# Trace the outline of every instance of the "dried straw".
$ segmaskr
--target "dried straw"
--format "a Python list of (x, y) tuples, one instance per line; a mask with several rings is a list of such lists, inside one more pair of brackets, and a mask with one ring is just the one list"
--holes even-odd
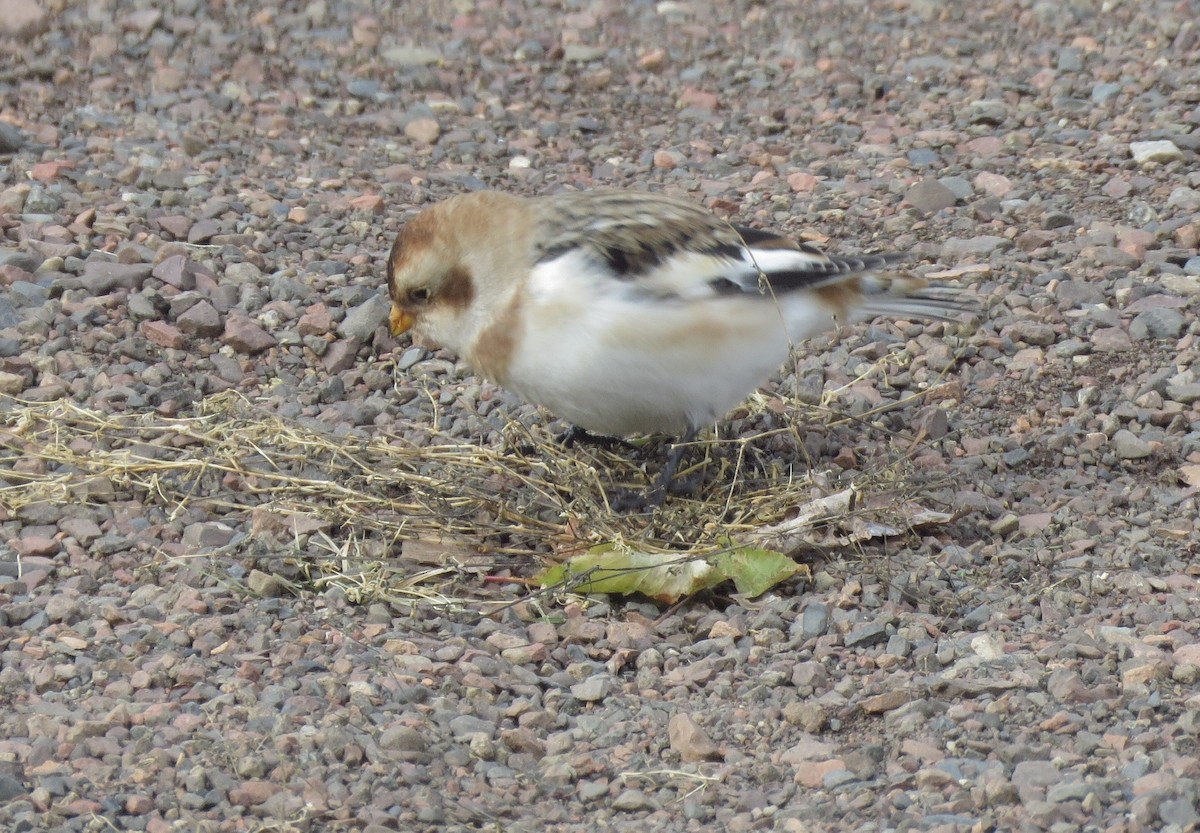
[[(357, 598), (388, 598), (398, 593), (440, 599), (432, 584), (458, 578), (469, 567), (521, 573), (520, 565), (565, 557), (599, 543), (618, 542), (644, 551), (703, 556), (719, 549), (723, 541), (784, 520), (821, 490), (804, 463), (801, 440), (793, 427), (771, 433), (788, 435), (799, 459), (786, 465), (761, 451), (769, 436), (697, 444), (681, 477), (701, 474), (706, 484), (695, 497), (673, 496), (653, 515), (623, 514), (613, 508), (625, 492), (642, 493), (665, 455), (665, 448), (643, 454), (585, 446), (565, 450), (546, 429), (509, 424), (505, 430), (508, 448), (490, 448), (435, 433), (430, 442), (417, 445), (404, 437), (331, 429), (317, 422), (287, 420), (234, 391), (200, 400), (188, 416), (166, 417), (156, 412), (102, 412), (64, 400), (42, 403), (0, 397), (0, 507), (12, 514), (33, 503), (140, 501), (179, 517), (193, 508), (250, 519), (257, 511), (310, 520), (310, 526), (293, 530), (292, 557), (316, 550), (325, 554), (305, 567), (318, 586), (336, 579)], [(901, 450), (887, 466), (854, 484), (860, 493), (906, 500), (905, 455)], [(846, 418), (821, 412), (822, 422)]]

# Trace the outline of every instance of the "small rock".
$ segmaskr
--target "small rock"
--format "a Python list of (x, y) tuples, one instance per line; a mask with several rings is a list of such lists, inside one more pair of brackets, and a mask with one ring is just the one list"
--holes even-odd
[(438, 63), (442, 60), (440, 53), (432, 49), (419, 47), (400, 46), (383, 49), (380, 54), (383, 59), (389, 63), (403, 67), (412, 67), (425, 66)]
[(1174, 142), (1167, 140), (1132, 142), (1129, 147), (1132, 158), (1140, 165), (1145, 165), (1151, 163), (1163, 164), (1182, 159), (1183, 155), (1182, 151)]
[(347, 91), (352, 97), (366, 99), (374, 99), (378, 94), (380, 90), (380, 82), (373, 79), (355, 79), (346, 84)]
[(380, 748), (389, 751), (411, 752), (424, 753), (428, 747), (428, 742), (422, 733), (415, 729), (407, 726), (401, 726), (387, 728), (381, 732), (378, 741)]
[(1007, 326), (1002, 329), (1002, 333), (1015, 341), (1043, 347), (1053, 344), (1057, 337), (1054, 327), (1048, 324), (1027, 320), (1023, 320)]
[(799, 171), (788, 175), (786, 180), (789, 186), (794, 192), (801, 193), (810, 193), (815, 189), (819, 181), (816, 176), (810, 173)]
[(860, 705), (863, 711), (869, 714), (883, 714), (899, 708), (914, 699), (914, 694), (908, 690), (897, 688), (880, 694), (865, 698)]
[(182, 349), (186, 343), (186, 339), (184, 333), (174, 326), (168, 323), (159, 321), (144, 321), (140, 324), (143, 335), (151, 342), (162, 347), (174, 349)]
[(577, 699), (584, 702), (595, 702), (603, 699), (612, 691), (613, 683), (611, 675), (599, 674), (570, 687), (571, 694)]
[(564, 47), (563, 56), (564, 60), (570, 62), (588, 62), (600, 59), (607, 53), (604, 48), (575, 43), (568, 44)]
[(237, 531), (225, 523), (215, 521), (192, 523), (185, 527), (181, 539), (182, 543), (191, 550), (222, 547), (230, 543), (237, 534)]
[(1005, 176), (985, 171), (976, 175), (973, 182), (975, 188), (990, 196), (1001, 198), (1010, 193), (1014, 188), (1012, 181)]
[(266, 351), (277, 344), (276, 339), (268, 333), (259, 325), (243, 313), (230, 313), (227, 319), (221, 340), (238, 352), (252, 355)]
[(1180, 384), (1168, 384), (1166, 388), (1167, 396), (1172, 400), (1186, 405), (1190, 405), (1200, 400), (1200, 383), (1182, 383)]
[(182, 332), (193, 337), (208, 338), (217, 337), (223, 330), (220, 314), (208, 301), (199, 301), (178, 316), (176, 323)]
[(105, 295), (115, 288), (137, 290), (152, 273), (152, 266), (148, 264), (125, 264), (114, 261), (90, 260), (85, 264), (80, 280), (84, 289), (95, 295)]
[(1118, 458), (1128, 460), (1149, 457), (1153, 452), (1151, 446), (1145, 441), (1127, 429), (1121, 429), (1116, 432), (1110, 442), (1114, 453)]
[(221, 227), (215, 220), (207, 219), (202, 219), (192, 224), (188, 231), (187, 238), (187, 242), (194, 245), (202, 245), (207, 244), (211, 241), (213, 237), (221, 232)]
[(29, 0), (0, 0), (0, 33), (19, 39), (28, 38), (45, 30), (47, 26), (46, 11), (41, 7), (45, 4)]
[(422, 144), (431, 145), (435, 144), (440, 136), (441, 129), (439, 124), (434, 118), (417, 118), (409, 122), (404, 128), (404, 133), (406, 137)]
[(269, 781), (254, 780), (244, 782), (240, 785), (229, 790), (228, 800), (231, 804), (246, 807), (256, 806), (264, 803), (284, 788)]
[(1098, 105), (1103, 105), (1120, 92), (1121, 86), (1120, 84), (1109, 82), (1102, 82), (1094, 85), (1091, 92), (1091, 98), (1093, 102)]
[(1141, 341), (1157, 339), (1178, 339), (1187, 323), (1183, 314), (1175, 309), (1165, 308), (1147, 309), (1140, 313), (1129, 323), (1129, 336), (1136, 341)]
[(196, 279), (195, 264), (186, 256), (181, 254), (171, 256), (166, 258), (153, 268), (152, 275), (167, 284), (181, 290), (186, 291), (194, 289), (196, 285)]
[(25, 377), (20, 374), (3, 371), (0, 371), (0, 394), (5, 394), (14, 396), (19, 394), (25, 389), (26, 385)]
[(968, 108), (968, 118), (971, 124), (985, 124), (998, 125), (1004, 122), (1008, 110), (1007, 106), (1003, 101), (996, 99), (984, 99), (971, 102)]
[(817, 602), (810, 602), (804, 609), (801, 619), (801, 628), (804, 639), (811, 639), (823, 635), (828, 628), (830, 617), (830, 609), (828, 605)]
[(668, 724), (668, 731), (671, 747), (680, 754), (682, 760), (686, 762), (696, 762), (721, 759), (721, 753), (707, 733), (687, 714), (676, 714), (671, 717)]
[(367, 301), (348, 311), (345, 317), (337, 328), (338, 333), (343, 337), (357, 340), (364, 343), (372, 337), (376, 329), (388, 320), (390, 308), (389, 300), (382, 294), (378, 294)]
[(925, 214), (931, 214), (954, 206), (959, 198), (945, 185), (934, 179), (922, 179), (909, 188), (904, 197), (904, 201)]
[(15, 153), (21, 149), (26, 143), (26, 139), (23, 133), (15, 126), (5, 121), (0, 121), (0, 154), (8, 154)]
[(1132, 349), (1132, 341), (1124, 329), (1117, 327), (1106, 327), (1095, 330), (1090, 338), (1094, 350), (1101, 352), (1122, 352)]
[(264, 598), (281, 597), (287, 593), (286, 585), (277, 577), (253, 568), (246, 578), (247, 586), (252, 593)]
[(882, 622), (871, 622), (853, 629), (844, 638), (844, 643), (847, 648), (858, 647), (868, 647), (886, 642), (887, 638), (887, 624)]
[(967, 239), (952, 237), (943, 242), (942, 255), (948, 258), (971, 257), (978, 257), (990, 255), (994, 252), (1003, 251), (1012, 248), (1013, 243), (1006, 238), (992, 235), (984, 235)]
[(637, 789), (625, 789), (613, 801), (612, 805), (613, 809), (624, 812), (632, 812), (651, 809), (655, 806), (651, 799), (642, 791)]
[(21, 781), (11, 775), (4, 773), (0, 773), (0, 803), (6, 803), (20, 796), (26, 795), (28, 791)]
[(1046, 788), (1060, 781), (1061, 775), (1058, 769), (1052, 762), (1043, 760), (1028, 760), (1016, 764), (1011, 780), (1022, 801), (1027, 804), (1031, 801), (1044, 800), (1046, 795)]

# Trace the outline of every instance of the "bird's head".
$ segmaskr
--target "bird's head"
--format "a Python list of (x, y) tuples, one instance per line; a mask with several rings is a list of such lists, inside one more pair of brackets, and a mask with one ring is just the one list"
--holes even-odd
[(451, 216), (438, 205), (417, 215), (398, 234), (389, 256), (387, 268), (388, 288), (391, 301), (390, 327), (394, 336), (409, 331), (456, 351), (460, 350), (458, 342), (465, 334), (465, 322), (476, 296), (476, 278), (463, 256), (463, 251)]

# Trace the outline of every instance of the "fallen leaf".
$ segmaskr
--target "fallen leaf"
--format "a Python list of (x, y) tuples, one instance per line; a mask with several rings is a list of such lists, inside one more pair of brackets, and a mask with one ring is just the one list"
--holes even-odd
[(745, 546), (735, 546), (702, 556), (673, 556), (669, 554), (642, 552), (614, 544), (603, 544), (550, 568), (537, 579), (543, 587), (564, 585), (574, 592), (585, 593), (641, 594), (667, 604), (672, 604), (687, 596), (732, 580), (739, 593), (752, 597), (807, 569), (778, 552)]

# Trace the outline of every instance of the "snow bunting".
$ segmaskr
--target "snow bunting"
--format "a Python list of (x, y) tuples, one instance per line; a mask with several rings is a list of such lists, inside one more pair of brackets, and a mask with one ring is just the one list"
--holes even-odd
[(883, 315), (949, 320), (971, 309), (952, 289), (934, 287), (908, 273), (877, 271), (898, 259), (895, 255), (831, 256), (768, 231), (735, 226), (690, 203), (651, 193), (596, 191), (527, 198), (490, 191), (455, 196), (418, 214), (399, 232), (387, 263), (392, 333), (414, 332), (455, 352), (485, 377), (587, 431), (616, 436), (661, 432), (682, 434), (686, 440), (741, 402), (786, 361), (791, 345), (842, 324)]

